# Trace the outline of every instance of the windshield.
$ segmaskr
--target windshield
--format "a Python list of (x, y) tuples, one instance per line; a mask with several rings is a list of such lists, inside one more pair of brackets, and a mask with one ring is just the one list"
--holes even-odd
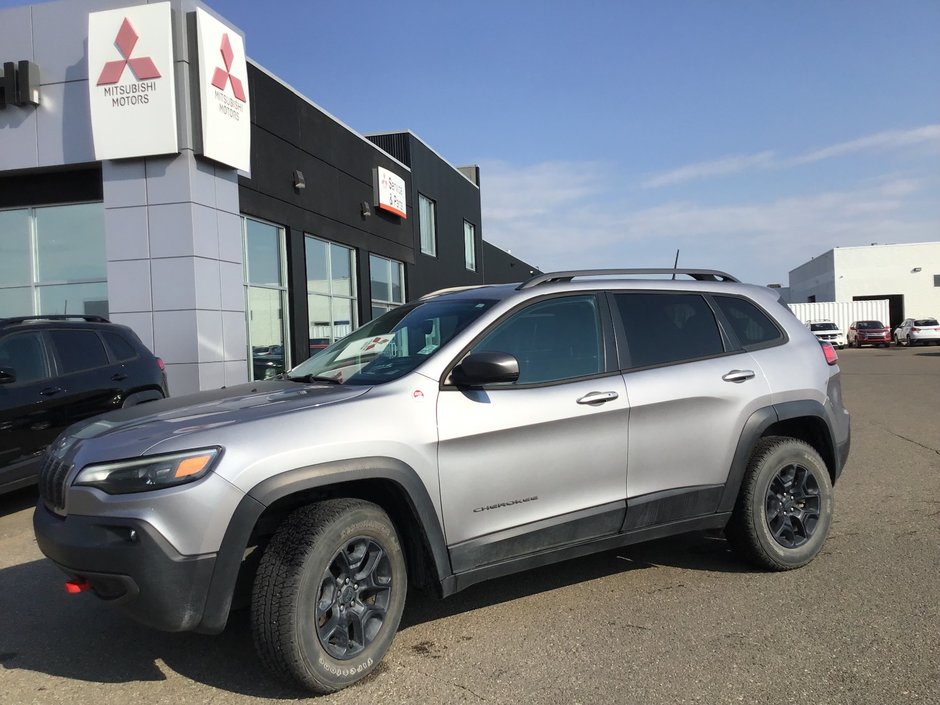
[(826, 331), (837, 330), (837, 326), (833, 323), (811, 323), (810, 327), (812, 331)]
[(392, 310), (317, 353), (290, 371), (287, 376), (290, 380), (301, 381), (326, 380), (341, 384), (377, 384), (395, 380), (414, 370), (494, 304), (494, 299), (458, 299), (432, 300), (405, 305)]
[(857, 325), (857, 329), (882, 329), (886, 327), (879, 321), (860, 321)]

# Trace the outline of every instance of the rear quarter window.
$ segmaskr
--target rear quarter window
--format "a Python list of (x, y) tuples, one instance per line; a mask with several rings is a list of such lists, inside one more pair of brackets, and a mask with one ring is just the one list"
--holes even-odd
[[(769, 345), (783, 341), (784, 337), (782, 332), (766, 313), (749, 301), (740, 298), (727, 296), (713, 296), (715, 302), (724, 315), (743, 348), (747, 350), (757, 347)], [(824, 330), (836, 329), (835, 325), (829, 324)]]
[(138, 355), (137, 351), (131, 343), (118, 333), (107, 331), (102, 333), (107, 345), (111, 352), (114, 359), (121, 362), (133, 359)]

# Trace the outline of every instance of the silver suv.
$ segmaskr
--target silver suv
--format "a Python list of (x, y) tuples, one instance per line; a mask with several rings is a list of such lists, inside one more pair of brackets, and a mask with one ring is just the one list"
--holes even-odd
[(40, 549), (68, 575), (70, 592), (91, 591), (144, 623), (163, 630), (220, 633), (233, 607), (249, 604), (255, 644), (263, 662), (282, 679), (314, 692), (331, 692), (352, 684), (373, 670), (394, 639), (409, 583), (446, 596), (483, 580), (620, 546), (688, 531), (722, 528), (742, 557), (765, 570), (802, 567), (818, 553), (831, 526), (833, 489), (849, 452), (849, 416), (843, 405), (836, 355), (787, 310), (771, 289), (741, 284), (725, 273), (702, 270), (604, 270), (540, 275), (520, 285), (485, 286), (438, 292), (385, 314), (276, 379), (152, 403), (69, 428), (47, 452), (34, 524)]

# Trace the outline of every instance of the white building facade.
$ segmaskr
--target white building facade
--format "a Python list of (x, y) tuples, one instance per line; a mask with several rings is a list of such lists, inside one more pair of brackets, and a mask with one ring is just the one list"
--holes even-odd
[(789, 299), (791, 303), (822, 302), (828, 301), (841, 302), (886, 299), (889, 303), (891, 326), (897, 326), (907, 317), (940, 317), (940, 242), (919, 243), (842, 247), (830, 250), (789, 272)]

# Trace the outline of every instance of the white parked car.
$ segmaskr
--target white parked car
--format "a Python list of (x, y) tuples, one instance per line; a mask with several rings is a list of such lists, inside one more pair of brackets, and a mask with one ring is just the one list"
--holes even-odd
[(830, 320), (819, 320), (817, 321), (807, 321), (806, 324), (817, 338), (818, 340), (827, 342), (840, 349), (846, 346), (846, 338), (844, 333), (837, 324)]
[(925, 318), (919, 319), (909, 318), (904, 320), (894, 333), (894, 340), (897, 345), (906, 345), (911, 346), (917, 344), (940, 344), (940, 324), (936, 318)]

